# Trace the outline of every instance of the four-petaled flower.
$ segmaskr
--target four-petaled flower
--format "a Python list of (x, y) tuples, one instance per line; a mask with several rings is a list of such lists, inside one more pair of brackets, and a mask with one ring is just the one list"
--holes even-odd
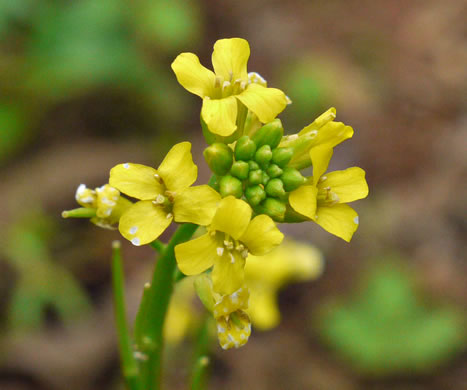
[(172, 68), (175, 73), (179, 83), (190, 92), (197, 95), (203, 99), (201, 115), (211, 132), (221, 136), (231, 135), (237, 128), (236, 124), (238, 104), (242, 104), (257, 116), (261, 122), (266, 123), (272, 121), (287, 105), (288, 99), (284, 93), (278, 89), (265, 87), (265, 80), (261, 78), (255, 73), (247, 74), (247, 64), (250, 54), (249, 44), (246, 40), (239, 38), (218, 40), (214, 45), (214, 50), (212, 56), (212, 62), (215, 73), (201, 65), (197, 56), (192, 53), (181, 53), (172, 64)]
[(186, 275), (196, 275), (202, 273), (213, 265), (212, 277), (214, 291), (223, 295), (232, 293), (244, 285), (244, 272), (245, 260), (250, 252), (255, 255), (264, 255), (282, 242), (283, 234), (279, 231), (274, 222), (269, 216), (259, 215), (251, 219), (252, 212), (251, 208), (245, 201), (237, 199), (232, 196), (228, 196), (221, 201), (207, 232), (200, 237), (185, 243), (180, 244), (175, 247), (175, 254), (179, 269)]
[(334, 150), (326, 144), (310, 149), (310, 157), (313, 167), (313, 176), (308, 183), (291, 192), (289, 196), (289, 203), (295, 211), (311, 219), (327, 231), (349, 242), (353, 234), (357, 230), (359, 222), (358, 215), (347, 203), (364, 198), (368, 195), (368, 187), (365, 177), (365, 171), (357, 167), (352, 167), (342, 171), (335, 171), (324, 174), (327, 169)]
[(122, 216), (119, 223), (119, 230), (121, 234), (135, 245), (141, 245), (149, 243), (158, 238), (174, 219), (177, 222), (188, 222), (203, 225), (210, 224), (221, 197), (216, 191), (207, 185), (190, 187), (195, 181), (197, 177), (197, 168), (192, 159), (190, 142), (183, 142), (173, 146), (157, 170), (144, 165), (128, 163), (118, 165), (111, 169), (109, 183), (127, 195), (140, 200), (130, 207)]

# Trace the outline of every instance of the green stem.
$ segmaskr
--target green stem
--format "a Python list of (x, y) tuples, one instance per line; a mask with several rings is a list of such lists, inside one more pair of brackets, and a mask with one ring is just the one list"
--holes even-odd
[(112, 245), (112, 281), (114, 300), (114, 307), (116, 324), (123, 375), (130, 390), (137, 390), (141, 389), (138, 365), (134, 357), (126, 317), (126, 308), (124, 294), (124, 277), (121, 254), (119, 241), (114, 241)]
[(190, 390), (200, 390), (205, 388), (207, 370), (209, 366), (210, 360), (208, 356), (208, 352), (210, 343), (210, 338), (209, 329), (211, 317), (207, 312), (198, 331), (196, 340), (197, 340), (194, 352), (193, 361), (193, 369), (190, 381)]
[(67, 210), (63, 211), (61, 215), (62, 215), (63, 218), (91, 218), (96, 217), (96, 209), (88, 208), (75, 208), (77, 209)]
[(144, 390), (157, 390), (161, 388), (161, 374), (163, 342), (163, 329), (165, 317), (173, 288), (173, 275), (176, 268), (174, 249), (176, 245), (190, 239), (198, 226), (193, 224), (183, 224), (177, 229), (162, 255), (157, 261), (151, 284), (147, 292), (147, 303), (144, 307), (140, 307), (141, 313), (138, 314), (141, 318), (140, 326), (141, 330), (138, 334), (136, 342), (141, 352), (147, 356), (146, 360), (142, 361), (144, 386)]
[(162, 255), (164, 252), (166, 248), (166, 245), (161, 242), (162, 241), (156, 240), (152, 242), (151, 241), (150, 246), (154, 249), (158, 252), (158, 253)]
[[(135, 333), (135, 339), (138, 350), (143, 358), (141, 361), (143, 386), (143, 390), (157, 390), (161, 389), (162, 369), (163, 335), (164, 323), (174, 284), (174, 276), (176, 268), (176, 263), (174, 250), (175, 246), (190, 239), (199, 226), (192, 224), (183, 224), (176, 231), (162, 253), (156, 264), (150, 285), (145, 289), (139, 311), (137, 315)], [(213, 175), (209, 181), (208, 185), (213, 186), (215, 179)], [(153, 245), (157, 250), (158, 244)]]

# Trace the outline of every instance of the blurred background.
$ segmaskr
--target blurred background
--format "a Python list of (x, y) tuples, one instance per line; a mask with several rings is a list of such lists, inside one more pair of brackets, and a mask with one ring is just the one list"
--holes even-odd
[[(325, 271), (316, 281), (285, 286), (278, 295), (282, 321), (276, 329), (265, 332), (255, 331), (245, 348), (223, 352), (213, 340), (209, 389), (375, 390), (467, 389), (467, 365), (465, 319), (467, 304), (466, 220), (467, 136), (467, 82), (466, 3), (461, 0), (390, 1), (348, 0), (307, 1), (247, 0), (80, 0), (70, 1), (0, 0), (0, 268), (0, 390), (47, 389), (121, 389), (110, 286), (110, 245), (119, 233), (100, 229), (85, 220), (61, 220), (61, 210), (77, 207), (73, 195), (80, 182), (92, 188), (106, 183), (111, 166), (128, 161), (156, 166), (175, 141), (192, 141), (194, 159), (200, 168), (198, 183), (206, 183), (209, 173), (202, 157), (204, 145), (199, 125), (200, 99), (181, 88), (169, 66), (179, 52), (196, 52), (205, 66), (210, 67), (211, 48), (216, 39), (236, 36), (246, 38), (252, 47), (248, 70), (259, 72), (273, 86), (281, 89), (294, 101), (280, 117), (288, 134), (301, 129), (331, 105), (337, 108), (337, 119), (355, 128), (355, 136), (335, 150), (331, 169), (342, 169), (356, 165), (366, 169), (370, 192), (369, 198), (354, 205), (360, 215), (360, 227), (350, 245), (310, 223), (281, 227), (293, 238), (318, 246), (325, 256)], [(123, 242), (130, 316), (135, 314), (143, 284), (149, 279), (154, 259), (151, 248), (137, 248)], [(189, 335), (168, 355), (166, 381), (171, 389), (185, 389), (190, 360)]]

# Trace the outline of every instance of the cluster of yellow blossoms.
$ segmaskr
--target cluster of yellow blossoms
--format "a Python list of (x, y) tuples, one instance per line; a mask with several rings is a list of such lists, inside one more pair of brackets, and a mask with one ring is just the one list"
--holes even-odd
[[(203, 235), (174, 247), (178, 268), (186, 275), (199, 275), (207, 272), (212, 283), (211, 294), (214, 304), (208, 306), (218, 323), (218, 337), (223, 348), (238, 347), (246, 342), (250, 333), (250, 321), (247, 313), (249, 294), (245, 279), (245, 264), (250, 256), (263, 256), (281, 244), (283, 237), (276, 224), (313, 221), (332, 234), (349, 242), (358, 225), (358, 215), (347, 203), (366, 197), (368, 192), (364, 171), (356, 166), (342, 171), (327, 172), (334, 146), (353, 136), (352, 128), (334, 120), (336, 116), (336, 110), (331, 108), (297, 134), (285, 135), (281, 121), (275, 117), (291, 102), (281, 90), (267, 87), (266, 81), (256, 73), (247, 73), (247, 63), (250, 53), (248, 41), (238, 38), (220, 40), (215, 43), (212, 58), (214, 72), (201, 65), (197, 56), (191, 53), (181, 53), (171, 65), (180, 84), (190, 92), (202, 97), (201, 121), (204, 137), (209, 145), (204, 152), (205, 159), (213, 173), (213, 185), (192, 186), (197, 177), (197, 166), (193, 163), (190, 143), (183, 142), (174, 146), (157, 169), (138, 164), (126, 163), (111, 168), (109, 184), (93, 192), (81, 184), (75, 197), (83, 207), (94, 212), (93, 221), (102, 226), (118, 224), (119, 233), (135, 245), (143, 245), (155, 241), (172, 222), (197, 224), (206, 230)], [(311, 166), (314, 172), (311, 177), (304, 176), (300, 171)], [(120, 193), (136, 199), (135, 204), (122, 197)], [(260, 266), (268, 273), (266, 262)]]

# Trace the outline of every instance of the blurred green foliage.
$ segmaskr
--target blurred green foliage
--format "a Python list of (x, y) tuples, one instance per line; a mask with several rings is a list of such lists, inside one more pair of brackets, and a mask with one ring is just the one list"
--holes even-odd
[(310, 118), (316, 117), (332, 106), (332, 86), (335, 81), (333, 75), (333, 70), (313, 59), (308, 57), (304, 57), (286, 65), (282, 71), (281, 81), (280, 85), (287, 86), (285, 90), (287, 94), (293, 102), (282, 115), (289, 124), (294, 130), (298, 130), (307, 125), (311, 122)]
[[(147, 123), (151, 123), (151, 128), (169, 123), (173, 126), (180, 122), (188, 100), (172, 74), (169, 65), (177, 53), (186, 46), (195, 44), (202, 36), (202, 23), (198, 2), (155, 0), (139, 0), (132, 2), (117, 0), (44, 1), (39, 3), (28, 0), (7, 0), (0, 3), (0, 82), (4, 88), (0, 100), (0, 164), (33, 140), (42, 119), (57, 106), (75, 98), (96, 93), (103, 89), (125, 96), (137, 110), (135, 114), (148, 116)], [(8, 106), (1, 103), (7, 100)]]
[(48, 244), (56, 229), (52, 219), (38, 211), (31, 211), (15, 223), (2, 237), (1, 253), (15, 272), (16, 278), (10, 301), (8, 305), (7, 324), (10, 330), (17, 331), (38, 329), (43, 323), (48, 309), (51, 309), (64, 324), (68, 324), (84, 316), (90, 312), (91, 306), (88, 296), (68, 270), (52, 259), (48, 248)]
[(441, 305), (434, 307), (426, 305), (416, 291), (410, 276), (390, 260), (386, 265), (375, 268), (367, 276), (361, 290), (349, 299), (323, 305), (316, 318), (322, 338), (342, 358), (361, 373), (379, 376), (394, 374), (405, 374), (425, 372), (451, 358), (465, 347), (465, 322), (460, 310), (446, 305)]

